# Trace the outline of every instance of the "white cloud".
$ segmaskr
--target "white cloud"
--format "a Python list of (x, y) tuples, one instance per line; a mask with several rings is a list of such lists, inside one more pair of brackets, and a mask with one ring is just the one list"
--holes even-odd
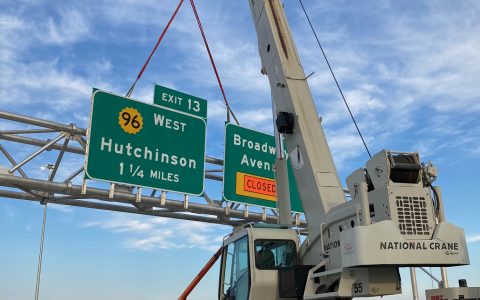
[(102, 229), (106, 229), (111, 230), (115, 232), (144, 232), (152, 230), (154, 228), (154, 224), (151, 222), (144, 222), (139, 220), (133, 219), (126, 217), (119, 217), (105, 221), (101, 221), (87, 222), (83, 226), (87, 228), (92, 227), (98, 227)]
[[(159, 3), (158, 1), (150, 0), (141, 1), (131, 0), (125, 0), (120, 3), (118, 1), (106, 0), (107, 1), (95, 2), (91, 2), (97, 4), (95, 12), (90, 12), (106, 20), (115, 26), (139, 26), (164, 25), (165, 19), (173, 13), (174, 9), (178, 3), (178, 1), (170, 0)], [(188, 7), (189, 3), (185, 1), (180, 12), (189, 9)]]
[(8, 219), (12, 219), (15, 218), (16, 214), (16, 211), (14, 207), (9, 205), (1, 205), (3, 206), (3, 210), (5, 215)]
[(3, 73), (0, 79), (0, 84), (4, 87), (0, 91), (0, 97), (3, 104), (9, 106), (9, 110), (13, 110), (16, 107), (24, 107), (27, 105), (34, 105), (37, 103), (42, 103), (44, 109), (37, 112), (43, 113), (55, 114), (48, 119), (55, 119), (59, 115), (63, 118), (65, 122), (70, 122), (75, 121), (71, 118), (66, 118), (65, 112), (77, 113), (80, 108), (89, 107), (92, 86), (100, 86), (105, 89), (112, 89), (109, 83), (76, 74), (66, 67), (61, 65), (56, 59), (52, 61), (40, 61), (28, 63), (18, 62), (12, 62), (2, 65)]
[(473, 243), (480, 242), (480, 234), (473, 234), (471, 235), (467, 235), (467, 243)]
[[(218, 65), (221, 66), (223, 72), (221, 74), (223, 83), (228, 87), (232, 87), (236, 90), (245, 91), (254, 91), (261, 94), (268, 95), (270, 90), (268, 81), (266, 76), (262, 76), (260, 72), (261, 67), (257, 47), (250, 44), (245, 44), (242, 42), (228, 41), (230, 42), (223, 41), (219, 42), (217, 41), (210, 47), (222, 50), (215, 54), (215, 60)], [(253, 99), (239, 99), (236, 101), (247, 101)], [(202, 51), (198, 51), (198, 53), (202, 53)], [(253, 97), (257, 98), (258, 96)]]
[[(369, 2), (347, 6), (327, 1), (310, 1), (311, 13), (327, 54), (371, 150), (392, 145), (406, 147), (398, 150), (421, 150), (421, 154), (451, 156), (465, 161), (480, 154), (480, 132), (478, 128), (478, 114), (480, 110), (480, 61), (477, 57), (480, 46), (479, 9), (474, 1), (430, 3), (423, 3), (420, 10), (412, 1), (409, 9), (396, 7), (400, 2)], [(70, 2), (70, 8), (58, 10), (47, 2), (48, 9), (35, 5), (25, 14), (0, 13), (0, 101), (2, 109), (58, 121), (87, 123), (91, 86), (118, 92), (125, 91), (152, 47), (177, 1), (116, 1), (102, 1)], [(259, 74), (260, 64), (254, 32), (246, 1), (198, 1), (197, 5), (231, 105), (243, 126), (266, 132), (272, 129), (268, 78)], [(176, 88), (191, 87), (209, 99), (209, 111), (207, 155), (222, 153), (225, 109), (211, 66), (187, 1), (183, 7), (134, 95), (141, 100), (151, 99), (153, 82), (164, 81), (164, 85)], [(286, 1), (287, 13), (292, 18), (292, 28), (306, 73), (317, 72), (309, 81), (338, 168), (351, 170), (363, 164), (365, 152), (321, 55), (296, 3)], [(142, 251), (157, 251), (186, 248), (216, 250), (222, 239), (222, 226), (124, 214), (118, 218), (113, 216), (85, 223), (85, 230), (104, 230), (120, 237), (125, 248)], [(57, 178), (62, 179), (81, 165), (81, 155), (77, 161), (63, 164)], [(17, 160), (26, 157), (24, 146), (12, 150)], [(468, 243), (479, 243), (479, 234), (468, 235)], [(29, 172), (44, 179), (47, 174), (38, 170)], [(215, 190), (212, 194), (221, 193), (220, 185)], [(360, 165), (350, 163), (361, 159)], [(0, 128), (7, 129), (2, 121)]]
[(48, 19), (45, 30), (41, 30), (37, 31), (37, 34), (43, 33), (38, 38), (38, 39), (47, 43), (58, 44), (65, 44), (77, 42), (87, 37), (90, 33), (90, 26), (84, 16), (78, 11), (69, 9), (60, 11), (60, 17), (58, 21), (52, 18)]
[(17, 37), (17, 33), (24, 33), (26, 28), (25, 22), (21, 19), (17, 17), (3, 14), (0, 14), (0, 44), (2, 45), (0, 48), (0, 68), (2, 62), (7, 62), (14, 58), (17, 51), (22, 48), (24, 43), (23, 39)]
[(272, 112), (271, 108), (263, 108), (259, 107), (255, 109), (245, 109), (236, 114), (237, 117), (242, 126), (258, 131), (273, 134)]
[(160, 250), (176, 249), (182, 247), (184, 244), (180, 241), (175, 239), (173, 230), (169, 229), (166, 229), (162, 231), (157, 231), (153, 234), (145, 238), (131, 239), (127, 240), (125, 244), (127, 248), (145, 251), (152, 251), (162, 249)]
[[(467, 12), (471, 10), (478, 12), (478, 8), (467, 7), (458, 7), (458, 11), (463, 11), (467, 14), (453, 14), (449, 11), (431, 6), (430, 13), (415, 20), (404, 18), (396, 18), (392, 33), (397, 55), (403, 58), (404, 67), (394, 66), (389, 72), (392, 76), (386, 77), (387, 80), (392, 80), (400, 85), (400, 87), (414, 94), (419, 102), (427, 105), (441, 112), (449, 112), (467, 109), (477, 112), (480, 107), (478, 100), (480, 89), (476, 83), (479, 79), (480, 63), (476, 58), (480, 42), (480, 37), (470, 33), (477, 32), (480, 28), (478, 22), (468, 21), (471, 17)], [(444, 42), (448, 40), (448, 47)], [(419, 27), (425, 29), (419, 31)]]
[[(480, 44), (480, 36), (472, 33), (480, 31), (480, 24), (476, 21), (479, 11), (477, 6), (472, 6), (470, 1), (452, 7), (419, 3), (425, 7), (420, 14), (418, 10), (398, 10), (397, 4), (381, 4), (382, 16), (363, 10), (358, 12), (358, 22), (378, 17), (380, 21), (373, 24), (368, 32), (359, 32), (349, 27), (360, 25), (355, 23), (329, 27), (346, 10), (358, 10), (354, 6), (340, 9), (329, 3), (310, 4), (315, 24), (323, 24), (322, 28), (317, 28), (321, 40), (349, 104), (371, 149), (384, 148), (389, 145), (409, 147), (413, 150), (425, 150), (440, 157), (448, 152), (441, 149), (463, 151), (468, 148), (471, 156), (479, 146), (475, 117), (480, 108), (480, 88), (477, 83), (480, 79), (480, 62), (476, 57)], [(302, 60), (309, 66), (315, 66), (317, 72), (309, 81), (320, 113), (323, 117), (337, 163), (342, 164), (345, 159), (358, 157), (363, 151), (353, 151), (352, 148), (362, 149), (361, 141), (350, 136), (353, 126), (319, 50), (302, 19), (295, 32)], [(329, 36), (325, 34), (329, 30), (333, 33)], [(418, 131), (424, 131), (421, 136)]]
[(131, 98), (139, 100), (146, 103), (153, 103), (154, 88), (153, 85), (149, 85), (147, 86), (143, 86), (139, 88), (136, 88), (132, 94)]
[(74, 211), (71, 207), (64, 205), (57, 204), (53, 203), (49, 203), (48, 207), (51, 209), (58, 211), (62, 213), (73, 213)]
[(212, 224), (155, 217), (140, 217), (128, 215), (119, 215), (106, 220), (87, 222), (82, 226), (86, 228), (99, 228), (111, 231), (115, 233), (128, 233), (124, 236), (123, 246), (128, 249), (152, 252), (162, 250), (167, 250), (189, 248), (204, 249), (212, 252), (220, 247), (223, 235), (228, 233), (223, 231), (221, 226)]
[(226, 110), (225, 103), (221, 101), (217, 100), (211, 100), (209, 101), (208, 102), (208, 107), (207, 111), (208, 115), (208, 119), (218, 119), (225, 120), (226, 118)]
[[(63, 61), (62, 51), (67, 46), (90, 37), (90, 26), (85, 16), (79, 11), (72, 9), (63, 9), (58, 12), (57, 17), (40, 15), (26, 17), (21, 14), (14, 16), (0, 14), (0, 62), (0, 71), (2, 75), (0, 79), (0, 99), (7, 109), (12, 110), (28, 107), (32, 108), (36, 103), (40, 103), (56, 116), (68, 112), (77, 112), (79, 107), (88, 107), (91, 89), (95, 85), (100, 85), (105, 88), (109, 88), (111, 84), (105, 83), (98, 76), (112, 69), (110, 60), (102, 58), (92, 62), (85, 68), (88, 72), (84, 75), (79, 74), (77, 65), (70, 54), (71, 63)], [(51, 50), (55, 47), (59, 47), (40, 58), (35, 57), (39, 47), (46, 47)], [(58, 56), (53, 54), (58, 51)]]

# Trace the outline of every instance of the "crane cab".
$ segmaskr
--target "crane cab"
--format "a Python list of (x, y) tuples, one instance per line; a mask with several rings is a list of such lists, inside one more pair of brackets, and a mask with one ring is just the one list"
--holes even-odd
[(232, 234), (224, 239), (221, 263), (218, 298), (222, 300), (261, 300), (280, 299), (278, 288), (278, 275), (279, 271), (296, 266), (298, 262), (299, 239), (295, 231), (286, 227), (262, 224), (248, 224), (243, 227), (235, 228)]

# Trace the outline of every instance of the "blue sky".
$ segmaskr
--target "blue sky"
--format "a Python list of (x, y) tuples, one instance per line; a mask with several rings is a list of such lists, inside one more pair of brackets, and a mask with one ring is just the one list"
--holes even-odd
[[(472, 266), (450, 269), (450, 283), (455, 285), (457, 278), (467, 278), (471, 286), (480, 286), (480, 227), (478, 220), (480, 205), (476, 191), (479, 182), (477, 171), (480, 167), (480, 59), (480, 4), (476, 1), (322, 1), (304, 0), (332, 65), (372, 152), (387, 149), (419, 152), (423, 161), (431, 160), (440, 168), (437, 184), (442, 187), (448, 220), (464, 228), (468, 238)], [(97, 87), (119, 94), (126, 93), (176, 5), (177, 1), (114, 1), (110, 0), (60, 1), (18, 1), (2, 0), (0, 6), (0, 109), (84, 127), (88, 126), (91, 89)], [(213, 253), (229, 229), (221, 226), (49, 205), (41, 293), (42, 299), (175, 299)], [(198, 1), (197, 6), (230, 103), (242, 125), (266, 132), (272, 132), (268, 78), (261, 75), (255, 33), (247, 1)], [(208, 99), (207, 155), (223, 157), (223, 125), (226, 110), (188, 1), (184, 5), (132, 96), (147, 102), (153, 100), (153, 82)], [(315, 72), (309, 81), (341, 179), (365, 163), (367, 156), (346, 111), (297, 1), (289, 0), (283, 2), (306, 74)], [(0, 198), (0, 299), (32, 299), (34, 290), (42, 209), (40, 204)], [(215, 268), (198, 287), (190, 299), (214, 299), (216, 294), (218, 274)], [(82, 165), (83, 157), (76, 155), (67, 155), (59, 177), (64, 177)], [(48, 176), (40, 167), (56, 157), (47, 155), (31, 162), (28, 172), (34, 177)], [(2, 142), (19, 161), (33, 150)], [(221, 198), (221, 184), (207, 182), (206, 189), (216, 199)], [(393, 299), (410, 299), (409, 277), (402, 271), (405, 295), (389, 297)], [(418, 272), (422, 298), (424, 289), (432, 286), (431, 280)], [(0, 130), (19, 128), (11, 122), (0, 121)], [(0, 165), (9, 165), (1, 156)]]

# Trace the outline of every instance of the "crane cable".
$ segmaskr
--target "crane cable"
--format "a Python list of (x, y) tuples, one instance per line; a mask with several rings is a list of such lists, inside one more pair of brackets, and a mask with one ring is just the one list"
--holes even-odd
[(361, 139), (366, 150), (370, 158), (372, 157), (372, 156), (369, 150), (361, 132), (359, 128), (351, 110), (346, 99), (338, 82), (331, 66), (328, 60), (323, 48), (321, 44), (307, 12), (303, 4), (302, 0), (299, 0), (299, 2), (312, 31), (316, 39), (318, 45), (321, 51), (330, 71), (343, 100), (347, 108), (353, 122)]

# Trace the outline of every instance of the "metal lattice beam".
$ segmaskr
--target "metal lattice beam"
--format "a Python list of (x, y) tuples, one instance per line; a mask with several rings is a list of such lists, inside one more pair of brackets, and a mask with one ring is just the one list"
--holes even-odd
[[(166, 192), (154, 190), (143, 193), (141, 189), (137, 189), (135, 194), (131, 189), (111, 185), (110, 189), (105, 189), (72, 184), (72, 180), (83, 173), (83, 165), (65, 179), (61, 180), (57, 179), (65, 153), (80, 155), (85, 155), (87, 130), (71, 124), (64, 124), (12, 113), (0, 111), (0, 118), (28, 126), (28, 128), (21, 128), (13, 130), (0, 131), (0, 139), (12, 144), (32, 146), (33, 152), (18, 163), (13, 156), (6, 148), (0, 145), (0, 151), (11, 165), (0, 177), (0, 197), (72, 206), (179, 219), (236, 226), (248, 222), (278, 223), (278, 218), (275, 210), (271, 210), (271, 214), (267, 214), (265, 209), (250, 211), (248, 205), (241, 209), (239, 205), (212, 199), (205, 192), (202, 196), (205, 202), (199, 203), (198, 199), (192, 200), (186, 195), (180, 200), (166, 198)], [(57, 157), (47, 180), (27, 176), (29, 162), (35, 158), (49, 151), (59, 151)], [(205, 178), (209, 180), (223, 181), (223, 170), (217, 167), (206, 171)], [(205, 162), (214, 165), (223, 166), (223, 159), (206, 156)], [(302, 228), (306, 228), (306, 222), (299, 220), (296, 225)], [(45, 134), (50, 136), (56, 133), (56, 138), (45, 138)], [(14, 176), (15, 171), (19, 172), (21, 176)], [(32, 129), (32, 126), (41, 127)], [(156, 197), (158, 191), (160, 195)]]

